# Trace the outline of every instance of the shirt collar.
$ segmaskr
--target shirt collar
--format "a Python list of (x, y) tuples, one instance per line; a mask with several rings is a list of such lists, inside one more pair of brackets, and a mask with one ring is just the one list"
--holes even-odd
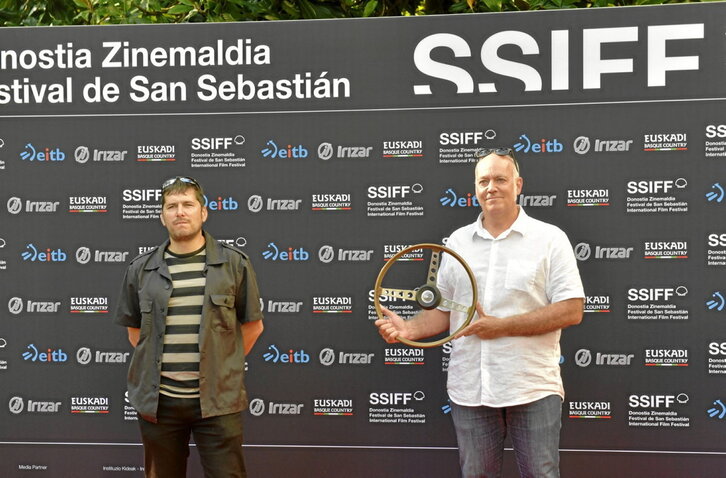
[[(512, 232), (516, 232), (523, 236), (530, 230), (531, 219), (525, 212), (523, 206), (519, 206), (519, 213), (517, 218), (511, 226), (498, 237), (501, 239), (505, 238)], [(472, 234), (483, 238), (493, 240), (494, 238), (482, 225), (483, 212), (481, 212), (473, 225)]]

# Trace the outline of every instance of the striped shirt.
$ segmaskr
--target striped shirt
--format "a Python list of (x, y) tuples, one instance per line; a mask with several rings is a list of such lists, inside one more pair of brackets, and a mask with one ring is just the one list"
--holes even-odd
[(188, 254), (176, 255), (167, 250), (164, 257), (171, 275), (173, 288), (168, 304), (163, 349), (160, 394), (176, 398), (199, 398), (199, 333), (206, 280), (204, 273), (206, 262), (206, 251), (203, 246), (200, 250)]

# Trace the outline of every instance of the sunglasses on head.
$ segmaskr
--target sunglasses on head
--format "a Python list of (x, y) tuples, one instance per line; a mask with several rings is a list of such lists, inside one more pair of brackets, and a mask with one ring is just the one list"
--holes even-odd
[(178, 181), (184, 183), (191, 185), (197, 188), (197, 189), (201, 189), (200, 185), (193, 178), (177, 176), (178, 177), (171, 178), (167, 180), (162, 183), (162, 192), (168, 188)]
[(507, 156), (511, 158), (518, 173), (519, 173), (519, 166), (517, 161), (514, 155), (514, 151), (512, 148), (504, 147), (498, 147), (494, 148), (483, 148), (476, 151), (475, 156), (479, 159), (483, 158), (493, 153), (500, 156)]

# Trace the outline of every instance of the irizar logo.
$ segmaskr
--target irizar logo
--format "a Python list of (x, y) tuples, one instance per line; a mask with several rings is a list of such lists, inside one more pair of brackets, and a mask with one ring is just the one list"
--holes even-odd
[(94, 352), (90, 347), (82, 347), (77, 350), (76, 355), (76, 361), (81, 365), (88, 365), (92, 363), (103, 364), (126, 364), (131, 352), (105, 351), (97, 350)]
[(7, 202), (7, 206), (8, 212), (15, 215), (22, 212), (35, 213), (55, 213), (60, 203), (59, 201), (36, 201), (26, 200), (24, 205), (21, 198), (17, 197), (10, 197)]
[(562, 143), (555, 139), (548, 140), (543, 138), (533, 142), (529, 138), (526, 134), (522, 134), (519, 138), (520, 141), (514, 144), (514, 148), (516, 152), (530, 153), (557, 153), (562, 152), (564, 148)]
[(718, 183), (714, 183), (711, 187), (712, 190), (708, 192), (705, 196), (708, 202), (713, 202), (720, 203), (724, 200), (725, 192), (722, 186)]
[(95, 263), (126, 263), (129, 253), (126, 251), (109, 251), (91, 250), (90, 248), (83, 246), (76, 250), (75, 256), (77, 263), (85, 265), (92, 261)]
[(75, 161), (80, 164), (84, 164), (91, 160), (94, 162), (120, 162), (125, 161), (128, 150), (103, 150), (93, 149), (92, 151), (86, 146), (78, 146), (74, 152)]
[[(630, 150), (633, 140), (613, 140), (595, 139), (593, 152), (626, 152)], [(582, 155), (588, 153), (592, 146), (590, 138), (586, 136), (579, 136), (574, 141), (573, 148), (576, 153)]]
[(266, 404), (264, 400), (257, 398), (250, 401), (248, 409), (251, 415), (256, 416), (261, 416), (266, 413), (269, 415), (300, 415), (304, 406), (302, 403), (278, 403), (270, 401)]
[(284, 249), (279, 249), (273, 241), (268, 244), (268, 249), (262, 252), (262, 255), (265, 260), (278, 261), (305, 261), (309, 260), (309, 253), (304, 248), (300, 247), (295, 248), (291, 247)]
[(265, 300), (260, 299), (262, 311), (272, 313), (299, 313), (303, 304), (303, 301), (280, 301), (268, 300), (265, 308)]
[(455, 208), (453, 207), (465, 208), (470, 207), (479, 208), (480, 204), (476, 196), (472, 193), (460, 194), (454, 191), (453, 188), (447, 188), (443, 195), (439, 199), (441, 206)]
[(26, 409), (26, 404), (24, 399), (18, 396), (14, 396), (9, 401), (8, 405), (10, 413), (17, 415), (24, 412), (29, 413), (58, 413), (62, 402), (46, 401), (39, 401), (27, 400), (27, 412)]
[(301, 145), (293, 146), (289, 144), (285, 147), (279, 147), (274, 140), (268, 140), (265, 148), (261, 150), (261, 152), (264, 158), (277, 159), (277, 158), (284, 159), (303, 159), (308, 157), (309, 153), (305, 147)]
[[(600, 353), (598, 351), (595, 355), (594, 365), (603, 366), (629, 366), (635, 354)], [(575, 355), (575, 363), (580, 367), (587, 367), (593, 363), (593, 356), (591, 351), (587, 349), (579, 349)]]
[(327, 264), (332, 262), (337, 259), (338, 262), (363, 262), (370, 261), (374, 250), (360, 250), (344, 249), (340, 248), (336, 250), (333, 246), (327, 245), (323, 245), (318, 252), (318, 257), (320, 261)]
[(36, 149), (31, 143), (27, 143), (24, 149), (19, 155), (22, 161), (55, 162), (65, 161), (65, 153), (58, 148), (51, 149), (50, 147)]
[(582, 261), (590, 260), (591, 256), (595, 259), (629, 259), (634, 249), (633, 247), (615, 247), (595, 246), (594, 257), (592, 247), (589, 243), (581, 242), (575, 246), (574, 250), (577, 260)]
[(269, 351), (264, 353), (263, 357), (266, 362), (289, 364), (305, 364), (310, 362), (310, 357), (303, 349), (296, 351), (290, 349), (286, 352), (282, 352), (272, 343), (268, 348)]
[(259, 195), (251, 195), (247, 202), (249, 212), (258, 213), (264, 209), (270, 211), (299, 211), (303, 199), (275, 199), (269, 198), (265, 201), (263, 197)]
[(550, 207), (554, 206), (554, 202), (557, 196), (555, 195), (531, 195), (519, 194), (517, 203), (522, 206), (527, 207)]
[(8, 309), (11, 314), (16, 315), (20, 314), (24, 312), (31, 313), (57, 313), (62, 302), (44, 301), (34, 301), (28, 300), (24, 302), (22, 298), (18, 297), (12, 297), (8, 302)]
[(343, 365), (368, 365), (372, 364), (374, 353), (350, 352), (336, 351), (331, 348), (326, 348), (321, 350), (318, 357), (321, 364), (325, 366), (330, 366), (335, 364), (337, 358), (337, 363)]
[(332, 144), (328, 142), (324, 142), (319, 145), (317, 151), (319, 159), (326, 161), (334, 157), (338, 159), (361, 158), (366, 159), (370, 157), (373, 147), (369, 146), (342, 146), (338, 145), (337, 148)]

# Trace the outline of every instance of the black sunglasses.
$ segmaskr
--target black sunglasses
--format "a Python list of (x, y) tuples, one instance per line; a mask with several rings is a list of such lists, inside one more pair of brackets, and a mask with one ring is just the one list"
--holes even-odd
[(162, 192), (168, 188), (178, 181), (191, 185), (201, 190), (201, 187), (194, 178), (177, 176), (173, 178), (168, 179), (162, 183)]
[(476, 151), (475, 157), (479, 159), (483, 158), (493, 153), (500, 156), (509, 156), (512, 160), (514, 164), (516, 170), (519, 174), (519, 166), (517, 161), (514, 155), (514, 149), (507, 147), (498, 147), (494, 148), (482, 148)]

